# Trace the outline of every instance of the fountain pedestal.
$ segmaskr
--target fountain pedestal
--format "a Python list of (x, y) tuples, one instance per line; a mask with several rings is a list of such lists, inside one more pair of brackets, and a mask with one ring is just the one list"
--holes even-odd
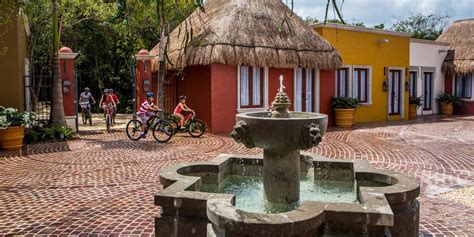
[(296, 202), (299, 200), (300, 192), (300, 154), (299, 150), (290, 150), (292, 151), (273, 149), (264, 149), (263, 174), (263, 179), (265, 195), (266, 200), (273, 203), (284, 203), (288, 204)]

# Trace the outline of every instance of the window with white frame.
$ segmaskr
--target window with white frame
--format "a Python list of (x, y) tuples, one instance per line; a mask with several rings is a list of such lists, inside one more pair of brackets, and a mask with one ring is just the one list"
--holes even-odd
[(367, 68), (358, 68), (354, 67), (353, 72), (353, 92), (352, 97), (358, 99), (360, 103), (368, 103), (369, 101), (369, 69)]
[(336, 97), (348, 97), (349, 95), (349, 68), (341, 68), (337, 70), (336, 71)]
[(302, 111), (307, 112), (314, 112), (313, 94), (314, 96), (314, 70), (309, 68), (301, 68), (299, 67), (295, 69), (295, 93), (294, 106), (294, 110), (300, 112)]
[(417, 87), (417, 72), (415, 71), (411, 71), (410, 74), (410, 97), (416, 97)]
[(471, 99), (472, 97), (472, 74), (468, 74), (460, 75), (462, 74), (457, 74), (455, 78), (455, 94), (465, 99)]
[(264, 68), (248, 66), (240, 66), (240, 76), (239, 80), (240, 84), (240, 108), (259, 108), (264, 107), (263, 100), (264, 102)]

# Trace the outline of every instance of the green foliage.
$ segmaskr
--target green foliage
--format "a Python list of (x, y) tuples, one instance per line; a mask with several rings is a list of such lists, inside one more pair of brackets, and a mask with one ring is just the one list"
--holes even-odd
[(309, 24), (309, 25), (318, 23), (319, 21), (317, 18), (307, 17), (303, 20), (308, 24)]
[(65, 139), (70, 139), (74, 137), (75, 133), (72, 129), (66, 126), (54, 125), (50, 125), (52, 126), (39, 127), (41, 126), (36, 126), (25, 131), (25, 140), (28, 144), (29, 143), (44, 141), (53, 140), (53, 141)]
[(382, 23), (378, 25), (374, 25), (373, 28), (376, 29), (385, 29), (385, 25)]
[(33, 113), (26, 112), (20, 113), (17, 109), (13, 108), (6, 108), (2, 106), (0, 106), (0, 127), (2, 128), (6, 128), (15, 126), (19, 126), (30, 127), (34, 125), (35, 119), (35, 114)]
[(423, 105), (422, 98), (423, 97), (415, 97), (411, 96), (413, 97), (409, 97), (409, 104), (415, 104), (417, 107), (418, 108), (422, 106)]
[(360, 101), (356, 98), (348, 97), (332, 97), (331, 100), (331, 106), (335, 108), (355, 108), (358, 106), (359, 102)]
[(426, 15), (422, 13), (412, 14), (408, 18), (404, 19), (400, 19), (395, 23), (391, 27), (391, 29), (396, 31), (410, 33), (413, 38), (433, 40), (437, 39), (442, 32), (444, 28), (448, 22), (449, 16), (445, 15), (441, 15), (431, 14)]
[(451, 103), (455, 106), (461, 106), (462, 104), (462, 98), (456, 95), (451, 95), (443, 92), (439, 94), (436, 99), (436, 102), (442, 102)]

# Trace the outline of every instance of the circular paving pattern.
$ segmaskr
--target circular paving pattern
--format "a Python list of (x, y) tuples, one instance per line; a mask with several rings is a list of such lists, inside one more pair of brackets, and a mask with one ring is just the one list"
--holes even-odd
[[(247, 149), (225, 136), (206, 135), (201, 138), (192, 138), (185, 134), (179, 134), (167, 144), (157, 144), (151, 137), (137, 142), (130, 141), (121, 129), (109, 134), (99, 131), (83, 133), (78, 140), (30, 145), (18, 152), (0, 152), (0, 236), (9, 234), (16, 235), (123, 235), (154, 236), (154, 218), (161, 211), (153, 203), (153, 195), (160, 190), (159, 177), (160, 169), (171, 164), (211, 160), (220, 153), (257, 154), (262, 151), (258, 149)], [(474, 117), (429, 117), (413, 122), (395, 122), (364, 125), (348, 130), (333, 128), (328, 131), (319, 147), (313, 148), (310, 152), (338, 159), (367, 159), (373, 167), (400, 172), (416, 177), (422, 183), (420, 232), (426, 236), (474, 236), (474, 209), (457, 202), (441, 198), (438, 194), (474, 185)]]

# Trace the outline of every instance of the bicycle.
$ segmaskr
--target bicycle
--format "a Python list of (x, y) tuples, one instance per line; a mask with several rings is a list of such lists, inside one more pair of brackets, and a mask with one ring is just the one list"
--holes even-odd
[(175, 134), (180, 131), (188, 131), (189, 134), (193, 137), (201, 137), (205, 132), (205, 126), (204, 122), (200, 120), (195, 118), (196, 114), (193, 112), (184, 117), (184, 124), (185, 124), (183, 128), (182, 129), (180, 125), (179, 122), (173, 119), (168, 119), (168, 121), (172, 124), (173, 128), (173, 134)]
[(82, 111), (82, 121), (85, 126), (89, 120), (89, 125), (92, 126), (92, 120), (91, 107), (89, 102), (81, 102), (78, 104), (80, 104)]
[[(171, 139), (174, 134), (172, 125), (167, 121), (161, 119), (155, 114), (149, 118), (146, 123), (145, 130), (143, 131), (146, 136), (150, 127), (152, 127), (153, 131), (153, 136), (155, 140), (161, 143), (166, 143)], [(126, 130), (127, 135), (131, 140), (136, 141), (140, 140), (142, 137), (141, 131), (142, 123), (139, 119), (132, 119), (127, 123)]]
[(115, 124), (114, 123), (113, 118), (114, 109), (112, 105), (107, 105), (106, 108), (105, 117), (106, 129), (109, 134), (111, 131), (111, 125)]

